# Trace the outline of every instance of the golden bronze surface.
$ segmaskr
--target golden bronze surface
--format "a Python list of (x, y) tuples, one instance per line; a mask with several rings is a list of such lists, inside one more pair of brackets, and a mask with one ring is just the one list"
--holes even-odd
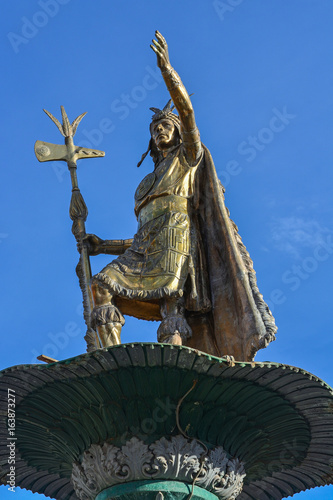
[[(156, 53), (158, 65), (171, 98), (163, 110), (151, 108), (154, 113), (150, 127), (151, 136), (148, 151), (142, 156), (139, 167), (149, 151), (155, 164), (154, 171), (145, 176), (135, 192), (135, 211), (138, 221), (137, 233), (129, 247), (119, 246), (119, 256), (92, 278), (92, 288), (95, 301), (94, 316), (95, 325), (106, 345), (120, 342), (120, 332), (124, 319), (121, 313), (148, 320), (162, 320), (158, 330), (158, 341), (177, 344), (182, 343), (215, 355), (230, 355), (243, 360), (252, 360), (257, 350), (264, 347), (275, 338), (276, 327), (273, 318), (258, 289), (251, 259), (224, 204), (224, 194), (209, 152), (201, 143), (190, 98), (179, 76), (170, 64), (167, 43), (157, 30), (151, 48)], [(90, 254), (116, 253), (112, 240), (102, 241), (94, 235), (87, 235), (84, 240)], [(172, 112), (171, 99), (179, 115)]]
[(62, 124), (50, 113), (44, 109), (45, 112), (57, 126), (60, 132), (65, 137), (65, 145), (61, 145), (53, 144), (41, 141), (36, 141), (35, 146), (35, 152), (37, 159), (41, 162), (62, 160), (67, 162), (72, 182), (72, 195), (70, 205), (70, 216), (73, 221), (72, 230), (78, 244), (80, 253), (80, 259), (76, 269), (83, 297), (84, 317), (87, 326), (86, 341), (96, 348), (99, 348), (103, 346), (96, 331), (94, 331), (91, 325), (91, 316), (93, 308), (93, 303), (92, 292), (90, 287), (91, 271), (89, 257), (86, 246), (82, 244), (83, 240), (86, 236), (85, 223), (88, 213), (86, 205), (78, 186), (76, 160), (86, 158), (104, 157), (105, 153), (102, 151), (75, 146), (73, 140), (78, 125), (86, 113), (81, 114), (71, 124), (68, 119), (67, 115), (63, 106), (61, 106), (61, 110), (63, 122)]
[[(252, 361), (257, 351), (275, 339), (276, 327), (271, 313), (258, 289), (252, 262), (224, 203), (224, 189), (217, 176), (214, 164), (208, 149), (201, 143), (191, 100), (182, 81), (170, 63), (167, 42), (157, 30), (151, 47), (157, 57), (157, 63), (171, 98), (163, 109), (150, 108), (154, 113), (150, 126), (150, 138), (148, 150), (143, 154), (138, 167), (150, 152), (155, 168), (143, 178), (135, 193), (135, 213), (139, 226), (132, 240), (103, 240), (95, 235), (86, 235), (84, 225), (88, 210), (77, 187), (76, 160), (80, 158), (102, 156), (103, 152), (73, 146), (73, 136), (82, 115), (70, 124), (63, 110), (63, 126), (47, 112), (65, 138), (65, 147), (37, 141), (35, 149), (39, 161), (66, 160), (72, 177), (73, 192), (70, 212), (73, 220), (73, 229), (81, 256), (79, 266), (79, 275), (85, 303), (85, 318), (88, 328), (87, 338), (87, 351), (120, 343), (121, 330), (125, 321), (123, 314), (147, 320), (161, 320), (157, 333), (159, 342), (187, 345), (217, 356), (229, 355), (239, 360)], [(96, 255), (102, 253), (119, 255), (98, 273), (90, 279), (89, 255)], [(172, 113), (175, 107), (179, 115)]]

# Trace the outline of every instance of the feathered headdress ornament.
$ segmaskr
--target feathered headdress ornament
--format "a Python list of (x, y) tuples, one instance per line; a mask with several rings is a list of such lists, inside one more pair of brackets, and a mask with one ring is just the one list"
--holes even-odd
[(150, 126), (150, 129), (154, 122), (164, 119), (168, 119), (172, 121), (176, 127), (180, 130), (180, 121), (179, 117), (175, 114), (173, 112), (174, 108), (175, 110), (175, 105), (171, 106), (172, 102), (171, 98), (162, 110), (154, 107), (149, 108), (154, 112)]

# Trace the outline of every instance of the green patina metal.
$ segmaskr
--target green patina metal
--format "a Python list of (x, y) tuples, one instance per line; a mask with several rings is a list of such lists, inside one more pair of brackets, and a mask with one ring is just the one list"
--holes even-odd
[[(129, 344), (100, 350), (64, 361), (47, 365), (25, 365), (4, 370), (0, 375), (0, 391), (15, 390), (17, 402), (16, 411), (17, 461), (17, 485), (59, 499), (77, 499), (70, 481), (72, 466), (92, 444), (101, 444), (107, 441), (120, 447), (134, 435), (148, 444), (162, 437), (174, 436), (180, 433), (176, 423), (176, 406), (197, 379), (196, 385), (181, 404), (179, 414), (180, 427), (191, 437), (201, 440), (210, 448), (220, 445), (231, 455), (244, 461), (246, 473), (243, 490), (238, 500), (278, 500), (302, 490), (333, 482), (333, 406), (332, 389), (319, 379), (301, 369), (275, 363), (228, 363), (226, 359), (215, 358), (186, 347), (156, 344)], [(6, 448), (0, 444), (0, 479), (5, 482), (8, 469)], [(6, 409), (0, 401), (0, 433), (5, 435), (7, 431)]]
[(17, 409), (17, 435), (21, 455), (30, 466), (60, 474), (70, 478), (73, 463), (93, 443), (102, 443), (107, 440), (119, 447), (134, 434), (148, 444), (162, 437), (180, 434), (176, 422), (176, 407), (178, 402), (191, 387), (194, 380), (198, 380), (196, 387), (187, 397), (180, 409), (180, 427), (186, 430), (187, 435), (201, 440), (211, 447), (221, 445), (232, 456), (246, 462), (247, 478), (253, 480), (268, 472), (266, 463), (272, 472), (279, 469), (282, 463), (279, 457), (283, 454), (287, 442), (295, 452), (289, 458), (289, 465), (294, 466), (304, 458), (310, 441), (309, 425), (288, 402), (275, 392), (248, 381), (225, 379), (199, 374), (193, 370), (163, 367), (136, 367), (130, 366), (111, 373), (104, 372), (98, 375), (71, 380), (53, 382), (27, 396)]
[[(157, 494), (162, 493), (164, 500), (182, 500), (191, 494), (192, 487), (188, 484), (177, 481), (157, 481), (152, 480), (148, 481), (135, 481), (111, 487), (103, 491), (97, 495), (96, 500), (156, 500)], [(193, 491), (192, 500), (218, 500), (218, 497), (202, 488), (194, 486)]]

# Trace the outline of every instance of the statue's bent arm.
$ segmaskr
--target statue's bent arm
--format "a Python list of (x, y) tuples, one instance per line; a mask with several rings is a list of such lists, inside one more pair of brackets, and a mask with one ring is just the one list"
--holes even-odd
[[(82, 244), (86, 246), (89, 255), (92, 256), (101, 254), (120, 255), (124, 253), (133, 243), (133, 239), (106, 240), (104, 240), (93, 234), (87, 234), (84, 238)], [(80, 245), (78, 245), (78, 249), (80, 253)]]
[(133, 238), (129, 239), (113, 240), (104, 240), (102, 244), (100, 246), (100, 253), (114, 255), (118, 255), (122, 254), (131, 246), (133, 242)]
[(157, 30), (155, 33), (157, 40), (153, 40), (152, 48), (157, 56), (157, 63), (161, 70), (163, 78), (166, 84), (168, 90), (180, 117), (181, 125), (181, 132), (183, 143), (185, 147), (186, 155), (188, 162), (194, 166), (197, 162), (202, 150), (199, 131), (196, 126), (193, 107), (188, 93), (178, 74), (170, 64), (167, 44), (163, 36)]

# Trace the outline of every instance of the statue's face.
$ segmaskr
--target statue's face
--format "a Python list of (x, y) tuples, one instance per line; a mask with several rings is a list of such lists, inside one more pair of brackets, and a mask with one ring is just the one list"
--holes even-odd
[(162, 119), (154, 124), (151, 128), (151, 134), (154, 141), (156, 145), (161, 151), (166, 150), (173, 146), (177, 144), (177, 136), (175, 126), (171, 120), (166, 119)]

